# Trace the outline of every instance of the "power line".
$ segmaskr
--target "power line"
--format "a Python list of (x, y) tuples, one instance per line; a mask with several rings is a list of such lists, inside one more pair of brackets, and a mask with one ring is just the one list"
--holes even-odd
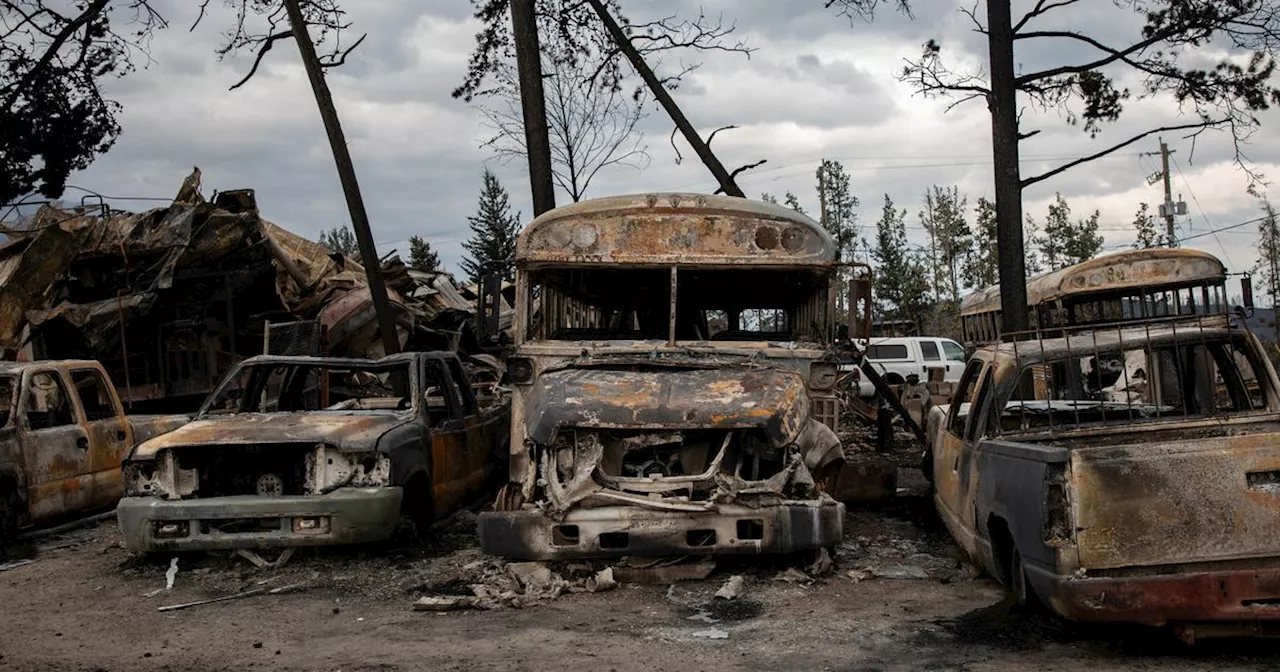
[(1199, 202), (1178, 162), (1171, 157), (1181, 180), (1194, 202), (1202, 217), (1213, 234), (1222, 254), (1228, 265), (1233, 265), (1229, 255), (1216, 231), (1214, 231), (1211, 223), (1204, 209)]

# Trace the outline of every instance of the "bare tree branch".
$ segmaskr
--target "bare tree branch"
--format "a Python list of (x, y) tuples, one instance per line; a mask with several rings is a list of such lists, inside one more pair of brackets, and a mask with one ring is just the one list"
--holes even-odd
[(736, 129), (740, 127), (736, 125), (729, 125), (722, 127), (713, 130), (706, 140), (706, 144), (707, 144), (709, 148), (714, 138), (718, 133), (722, 131)]
[(277, 41), (287, 39), (292, 39), (293, 35), (292, 30), (268, 36), (263, 42), (255, 57), (253, 64), (245, 76), (240, 80), (229, 87), (229, 90), (234, 90), (239, 88), (248, 82), (256, 73), (265, 55), (271, 50)]
[(1021, 180), (1020, 185), (1024, 188), (1057, 175), (1078, 165), (1092, 161), (1117, 151), (1153, 134), (1182, 130), (1198, 129), (1196, 135), (1208, 128), (1223, 125), (1229, 123), (1227, 119), (1171, 126), (1166, 126), (1149, 130), (1131, 137), (1124, 141), (1093, 154), (1070, 161), (1042, 174)]
[[(730, 174), (730, 181), (734, 180), (740, 174), (748, 170), (756, 168), (768, 162), (767, 159), (762, 159), (756, 162), (742, 166), (734, 170)], [(724, 192), (724, 187), (722, 186), (712, 193), (719, 194)]]
[(1059, 0), (1055, 2), (1048, 0), (1038, 0), (1036, 6), (1021, 19), (1013, 28), (1015, 35), (1032, 19), (1055, 9), (1067, 6), (1078, 2), (1078, 0)]

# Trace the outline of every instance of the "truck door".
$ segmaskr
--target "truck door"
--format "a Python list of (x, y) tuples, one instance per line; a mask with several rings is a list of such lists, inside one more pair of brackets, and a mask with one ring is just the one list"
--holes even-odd
[(919, 375), (920, 382), (927, 382), (931, 380), (930, 369), (944, 368), (945, 363), (942, 357), (937, 340), (928, 339), (919, 341), (919, 346), (922, 358), (922, 366)]
[(131, 444), (131, 431), (114, 391), (100, 371), (92, 368), (72, 369), (69, 373), (75, 397), (82, 412), (90, 443), (90, 469), (93, 476), (93, 503), (95, 507), (113, 505), (122, 495), (122, 473), (121, 464)]
[(441, 360), (432, 358), (425, 361), (423, 383), (426, 399), (426, 407), (430, 424), (433, 493), (436, 516), (441, 516), (453, 511), (463, 500), (467, 468), (466, 451), (467, 438), (466, 415), (460, 395), (450, 376), (447, 368)]
[(88, 509), (93, 503), (92, 448), (86, 428), (79, 422), (65, 380), (57, 369), (32, 371), (27, 376), (20, 405), (20, 433), (28, 477), (28, 502), (32, 521), (38, 523), (55, 517)]
[(486, 422), (487, 418), (481, 416), (476, 398), (468, 377), (459, 360), (452, 358), (446, 360), (450, 374), (462, 403), (465, 419), (466, 444), (464, 449), (466, 454), (466, 463), (465, 486), (468, 492), (478, 493), (484, 482), (486, 463), (490, 457), (493, 437), (492, 422)]
[(987, 363), (975, 359), (967, 367), (953, 396), (945, 426), (935, 441), (933, 464), (936, 502), (942, 517), (953, 536), (972, 557), (976, 557), (978, 545), (972, 493), (976, 492), (978, 474), (973, 467), (972, 448), (975, 438), (979, 435), (982, 405), (992, 386), (990, 372), (983, 373)]

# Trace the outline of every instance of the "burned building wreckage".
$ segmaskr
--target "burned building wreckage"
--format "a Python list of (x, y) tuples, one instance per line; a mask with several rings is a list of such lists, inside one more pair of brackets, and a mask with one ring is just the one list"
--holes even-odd
[[(194, 412), (227, 371), (244, 358), (260, 354), (321, 355), (375, 358), (384, 355), (362, 265), (261, 218), (253, 190), (220, 191), (207, 200), (198, 192), (199, 172), (188, 178), (173, 204), (138, 214), (116, 212), (101, 202), (68, 209), (44, 205), (0, 250), (0, 345), (5, 359), (87, 359), (100, 361), (116, 383), (129, 412)], [(408, 349), (464, 351), (480, 356), (467, 361), (483, 369), (498, 362), (480, 351), (472, 329), (475, 305), (446, 275), (411, 271), (394, 255), (382, 262), (401, 345)]]

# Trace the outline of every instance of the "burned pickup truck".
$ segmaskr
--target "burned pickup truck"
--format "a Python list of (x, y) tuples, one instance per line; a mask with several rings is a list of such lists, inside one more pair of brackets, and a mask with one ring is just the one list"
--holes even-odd
[(1233, 316), (1221, 314), (1138, 321), (1114, 326), (1060, 330), (1028, 340), (1014, 339), (978, 350), (965, 371), (952, 404), (933, 419), (932, 464), (937, 509), (955, 539), (978, 564), (1000, 579), (1017, 599), (1036, 600), (1070, 619), (1127, 621), (1153, 625), (1173, 624), (1187, 632), (1205, 631), (1206, 624), (1255, 623), (1280, 619), (1280, 408), (1276, 374), (1256, 338)]
[(128, 548), (139, 551), (260, 548), (369, 542), (389, 538), (404, 515), (422, 531), (437, 517), (451, 512), (479, 495), (488, 479), (505, 466), (508, 411), (502, 397), (480, 407), (458, 355), (450, 353), (406, 353), (375, 360), (266, 356), (244, 360), (224, 378), (190, 425), (177, 432), (143, 444), (130, 453), (124, 464), (125, 496), (118, 508), (118, 520)]
[(189, 422), (188, 416), (127, 416), (113, 383), (99, 362), (71, 360), (27, 362), (6, 362), (0, 365), (0, 546), (22, 526), (36, 525), (115, 505), (122, 493), (120, 462), (134, 444), (164, 433)]
[(827, 490), (845, 462), (837, 427), (837, 278), (854, 269), (837, 264), (833, 239), (815, 222), (791, 210), (738, 198), (685, 194), (648, 194), (583, 202), (542, 214), (519, 236), (517, 247), (515, 351), (507, 361), (507, 377), (513, 388), (511, 474), (492, 511), (480, 515), (479, 534), (485, 551), (509, 557), (540, 559), (669, 554), (785, 553), (828, 547), (840, 541), (844, 508)]

